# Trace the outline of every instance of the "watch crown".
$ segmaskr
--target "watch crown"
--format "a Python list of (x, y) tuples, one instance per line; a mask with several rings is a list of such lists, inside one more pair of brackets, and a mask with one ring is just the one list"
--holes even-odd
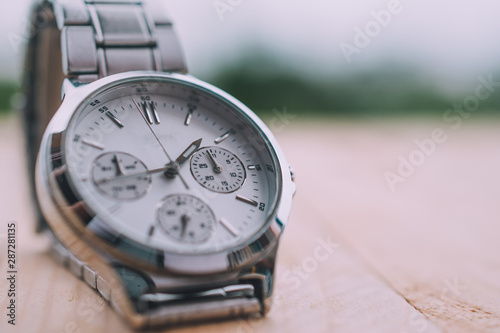
[(289, 166), (289, 167), (291, 178), (292, 181), (295, 182), (295, 172), (291, 166)]

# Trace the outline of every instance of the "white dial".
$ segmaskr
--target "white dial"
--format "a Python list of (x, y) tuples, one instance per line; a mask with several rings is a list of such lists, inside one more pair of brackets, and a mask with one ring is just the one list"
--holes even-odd
[(230, 152), (224, 149), (216, 147), (207, 147), (199, 150), (191, 159), (191, 170), (194, 177), (202, 186), (215, 192), (230, 193), (239, 189), (244, 183), (246, 176), (245, 168), (239, 158)]
[[(117, 234), (149, 248), (176, 253), (211, 253), (234, 248), (249, 240), (264, 228), (273, 212), (277, 198), (278, 180), (276, 158), (267, 140), (250, 118), (226, 100), (198, 86), (173, 80), (141, 80), (116, 85), (92, 96), (75, 112), (65, 135), (65, 159), (72, 186), (97, 216), (86, 225), (90, 230), (99, 229), (98, 224), (103, 223)], [(169, 211), (170, 199), (176, 196), (197, 199), (184, 207), (192, 210), (201, 205), (213, 214), (213, 219), (207, 220), (203, 227), (196, 214), (176, 212), (177, 219), (170, 219), (162, 212)], [(203, 176), (213, 176), (215, 181), (201, 182)], [(215, 162), (204, 156), (208, 148)], [(192, 161), (209, 164), (207, 170), (202, 170), (201, 165)], [(187, 224), (183, 232), (182, 223)]]
[(216, 224), (215, 216), (209, 207), (199, 199), (191, 195), (176, 194), (166, 197), (162, 202), (158, 209), (158, 221), (163, 231), (168, 235), (174, 239), (181, 242), (196, 243), (204, 242), (211, 236)]

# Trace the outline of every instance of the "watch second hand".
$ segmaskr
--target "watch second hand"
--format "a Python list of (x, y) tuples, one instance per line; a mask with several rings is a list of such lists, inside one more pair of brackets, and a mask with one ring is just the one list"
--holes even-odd
[[(152, 127), (147, 120), (141, 109), (135, 100), (136, 99), (132, 99), (143, 119), (150, 130), (161, 147), (164, 152), (170, 163), (172, 162), (172, 160), (169, 155), (165, 148), (159, 139), (157, 135)], [(187, 190), (189, 187), (187, 183), (182, 176), (179, 173), (179, 177), (183, 183)]]

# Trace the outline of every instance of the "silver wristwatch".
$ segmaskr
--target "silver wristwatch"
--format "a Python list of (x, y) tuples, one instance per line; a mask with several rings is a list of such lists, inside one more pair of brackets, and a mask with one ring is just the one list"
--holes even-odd
[(235, 317), (266, 313), (271, 305), (276, 254), (282, 232), (287, 222), (295, 187), (291, 170), (271, 132), (255, 114), (230, 95), (187, 74), (182, 51), (171, 23), (158, 2), (118, 0), (54, 0), (35, 2), (32, 21), (37, 23), (27, 50), (25, 88), (27, 103), (24, 111), (30, 167), (35, 170), (34, 180), (40, 213), (38, 231), (49, 230), (54, 237), (54, 253), (69, 270), (98, 292), (135, 328), (147, 328), (199, 320)]

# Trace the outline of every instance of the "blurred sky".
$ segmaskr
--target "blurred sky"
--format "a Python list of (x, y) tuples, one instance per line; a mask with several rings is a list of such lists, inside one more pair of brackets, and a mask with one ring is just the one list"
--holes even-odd
[[(450, 89), (475, 80), (478, 75), (500, 71), (500, 2), (496, 0), (402, 0), (400, 13), (393, 16), (390, 24), (382, 30), (361, 53), (353, 56), (350, 65), (346, 62), (339, 45), (343, 42), (352, 44), (355, 34), (355, 27), (364, 28), (367, 23), (373, 20), (370, 12), (386, 9), (392, 0), (373, 0), (339, 1), (315, 0), (301, 1), (279, 0), (164, 0), (165, 5), (173, 17), (184, 47), (190, 69), (195, 75), (206, 76), (228, 62), (234, 61), (251, 50), (264, 49), (308, 75), (333, 75), (383, 66), (408, 66), (418, 70), (421, 76), (448, 85)], [(22, 34), (22, 28), (26, 23), (26, 16), (30, 1), (26, 0), (9, 1), (3, 0), (0, 9), (4, 16), (0, 22), (0, 78), (18, 78), (21, 66), (22, 52), (16, 52), (9, 40), (12, 36)], [(216, 2), (230, 5), (233, 10), (224, 12), (223, 21), (214, 7)]]

